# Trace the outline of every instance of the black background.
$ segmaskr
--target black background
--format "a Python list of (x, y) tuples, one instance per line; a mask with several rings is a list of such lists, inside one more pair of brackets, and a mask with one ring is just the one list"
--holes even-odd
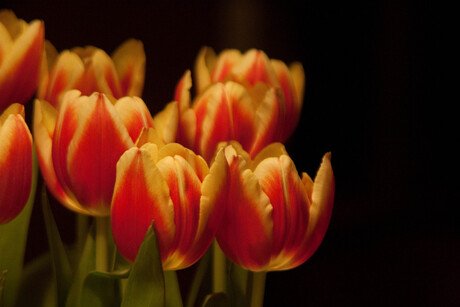
[[(287, 62), (298, 61), (303, 63), (306, 75), (306, 89), (301, 121), (295, 133), (286, 145), (299, 171), (305, 171), (314, 176), (323, 153), (331, 151), (336, 181), (336, 196), (332, 218), (328, 232), (317, 252), (303, 265), (291, 271), (268, 273), (265, 300), (266, 306), (368, 305), (412, 304), (419, 305), (447, 305), (460, 303), (459, 273), (460, 237), (454, 216), (449, 210), (446, 187), (436, 169), (446, 166), (435, 155), (437, 133), (443, 133), (432, 108), (437, 102), (432, 100), (437, 79), (430, 58), (435, 31), (431, 4), (427, 1), (334, 2), (320, 1), (264, 3), (226, 0), (206, 3), (148, 2), (75, 1), (70, 4), (45, 0), (36, 3), (32, 1), (7, 1), (4, 7), (11, 8), (24, 20), (41, 19), (45, 21), (46, 37), (60, 51), (74, 46), (95, 45), (110, 53), (126, 39), (133, 37), (143, 41), (147, 57), (146, 78), (143, 97), (153, 115), (171, 100), (176, 83), (185, 70), (193, 67), (194, 60), (201, 46), (208, 45), (218, 52), (226, 48), (236, 48), (245, 51), (250, 48), (262, 49), (271, 57)], [(26, 257), (30, 259), (46, 249), (47, 245), (40, 210), (35, 207)], [(74, 240), (68, 224), (73, 222), (73, 215), (56, 204), (53, 208), (66, 241)]]

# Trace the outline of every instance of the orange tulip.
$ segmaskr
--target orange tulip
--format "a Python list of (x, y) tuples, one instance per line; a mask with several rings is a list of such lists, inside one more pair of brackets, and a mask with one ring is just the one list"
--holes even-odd
[(18, 19), (12, 11), (8, 10), (0, 10), (0, 112), (6, 108), (12, 101), (22, 103), (22, 104), (28, 101), (37, 89), (39, 70), (43, 47), (44, 35), (44, 22), (36, 20), (28, 24), (24, 20)]
[(117, 164), (117, 176), (112, 203), (111, 222), (114, 239), (120, 253), (130, 261), (134, 261), (145, 234), (153, 219), (164, 270), (175, 270), (185, 268), (196, 262), (204, 253), (212, 242), (224, 210), (222, 205), (224, 195), (223, 191), (227, 190), (227, 164), (222, 151), (217, 156), (215, 161), (209, 170), (205, 160), (177, 143), (168, 144), (159, 148), (150, 142), (140, 148), (134, 147), (124, 153)]
[(32, 137), (28, 128), (24, 120), (24, 107), (17, 103), (9, 106), (0, 116), (0, 224), (8, 222), (14, 218), (21, 212), (25, 205), (29, 196), (32, 182)]
[(41, 73), (39, 83), (38, 98), (45, 100), (56, 106), (63, 94), (68, 90), (73, 89), (77, 89), (81, 91), (83, 95), (89, 95), (96, 91), (103, 93), (112, 100), (118, 99), (125, 96), (141, 96), (144, 84), (145, 70), (145, 62), (146, 60), (142, 42), (134, 39), (130, 39), (117, 48), (110, 58), (102, 49), (91, 46), (83, 47), (78, 47), (58, 53), (52, 44), (47, 41), (45, 45), (46, 55), (43, 60)]
[(96, 216), (110, 215), (110, 206), (115, 180), (116, 164), (121, 155), (128, 149), (134, 146), (137, 139), (143, 129), (147, 127), (154, 127), (154, 122), (144, 102), (139, 97), (125, 97), (112, 104), (104, 94), (95, 93), (90, 96), (83, 96), (77, 89), (68, 92), (62, 97), (62, 102), (57, 109), (47, 102), (39, 99), (35, 101), (34, 124), (34, 137), (36, 144), (38, 158), (41, 170), (48, 187), (56, 198), (67, 207), (75, 211)]
[(227, 209), (216, 236), (219, 244), (226, 256), (239, 265), (253, 271), (263, 271), (286, 270), (294, 268), (305, 262), (316, 250), (320, 244), (327, 230), (332, 211), (334, 192), (334, 178), (330, 161), (330, 154), (325, 155), (314, 181), (304, 172), (300, 179), (294, 164), (280, 143), (275, 143), (265, 148), (252, 160), (239, 144), (233, 142), (225, 148), (225, 153), (229, 166), (230, 188), (228, 199)]

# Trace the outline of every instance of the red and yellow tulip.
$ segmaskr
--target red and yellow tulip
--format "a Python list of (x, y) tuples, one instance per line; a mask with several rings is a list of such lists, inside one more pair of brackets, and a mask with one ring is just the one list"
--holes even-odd
[(334, 192), (334, 178), (330, 160), (330, 154), (325, 155), (314, 181), (304, 172), (301, 179), (293, 163), (281, 143), (275, 143), (266, 147), (252, 161), (247, 152), (242, 149), (241, 145), (233, 142), (225, 148), (226, 159), (229, 165), (230, 185), (227, 208), (216, 236), (220, 247), (229, 258), (239, 265), (253, 271), (265, 271), (286, 270), (294, 268), (305, 262), (316, 250), (320, 244), (327, 230), (332, 211)]
[(195, 67), (195, 77), (197, 89), (197, 96), (191, 106), (190, 90), (192, 83), (190, 72), (186, 72), (176, 87), (175, 100), (179, 103), (180, 115), (178, 134), (178, 140), (201, 154), (209, 161), (214, 153), (217, 144), (222, 141), (237, 140), (254, 157), (262, 148), (275, 141), (284, 142), (293, 132), (299, 119), (303, 100), (304, 80), (304, 73), (301, 63), (293, 63), (289, 68), (282, 62), (278, 60), (270, 60), (263, 51), (252, 49), (243, 54), (236, 50), (225, 50), (217, 57), (210, 48), (203, 48), (198, 56)]
[(24, 106), (16, 103), (9, 106), (0, 116), (0, 224), (6, 223), (13, 219), (21, 212), (25, 205), (29, 196), (32, 182), (32, 136), (24, 120)]
[[(110, 215), (110, 206), (116, 174), (116, 164), (121, 155), (128, 149), (134, 146), (138, 137), (145, 128), (154, 127), (154, 122), (144, 102), (139, 97), (125, 97), (118, 100), (113, 104), (104, 94), (95, 93), (90, 96), (84, 96), (77, 90), (71, 90), (64, 95), (58, 109), (54, 107), (46, 101), (37, 99), (35, 103), (34, 122), (34, 135), (40, 167), (48, 187), (56, 198), (67, 207), (75, 211), (96, 216)], [(170, 115), (177, 117), (177, 112)], [(168, 142), (172, 140), (162, 140)]]
[(12, 102), (24, 103), (29, 100), (36, 90), (38, 81), (39, 71), (44, 41), (44, 22), (36, 20), (28, 24), (24, 20), (18, 19), (12, 11), (8, 10), (0, 10), (0, 113)]
[(76, 47), (70, 50), (66, 50), (58, 54), (52, 43), (46, 42), (45, 47), (46, 55), (43, 60), (39, 83), (38, 98), (48, 101), (54, 106), (58, 105), (59, 100), (67, 90), (76, 89), (80, 90), (83, 95), (89, 95), (95, 92), (102, 92), (112, 100), (115, 100), (125, 96), (141, 96), (143, 88), (145, 75), (145, 63), (146, 59), (142, 42), (134, 39), (130, 39), (117, 48), (111, 57), (104, 51), (98, 48), (91, 46), (83, 47)]
[(228, 167), (222, 150), (216, 157), (215, 161), (210, 169), (202, 157), (196, 155), (190, 150), (176, 143), (168, 144), (159, 148), (154, 144), (148, 143), (139, 148), (135, 147), (130, 149), (123, 154), (117, 165), (117, 177), (112, 201), (111, 222), (114, 239), (120, 253), (130, 261), (134, 260), (148, 228), (153, 219), (164, 270), (175, 270), (185, 268), (196, 262), (206, 251), (213, 239), (224, 210), (223, 203), (226, 194), (221, 191), (227, 190), (227, 175)]

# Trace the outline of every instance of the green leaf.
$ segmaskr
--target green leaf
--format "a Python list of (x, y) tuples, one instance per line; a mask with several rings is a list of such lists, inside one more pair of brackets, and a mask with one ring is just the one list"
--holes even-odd
[(95, 241), (93, 231), (90, 230), (89, 232), (83, 249), (78, 267), (74, 275), (72, 284), (67, 297), (66, 303), (65, 307), (81, 307), (81, 302), (82, 291), (84, 284), (85, 280), (89, 273), (95, 270)]
[(55, 274), (57, 286), (58, 304), (60, 306), (65, 306), (66, 299), (71, 283), (72, 277), (72, 273), (68, 257), (63, 244), (48, 201), (47, 193), (45, 185), (43, 185), (42, 194), (42, 206), (45, 225), (51, 256), (53, 269)]
[(33, 169), (31, 189), (28, 201), (20, 214), (10, 222), (0, 226), (0, 274), (6, 270), (3, 287), (2, 301), (0, 301), (0, 306), (10, 307), (14, 306), (19, 288), (21, 277), (29, 223), (35, 197), (35, 193), (37, 184), (38, 166), (35, 150), (33, 150)]
[(153, 224), (148, 229), (140, 247), (127, 282), (125, 293), (121, 306), (124, 307), (150, 306), (150, 307), (161, 306), (165, 306), (165, 286), (160, 253), (154, 229)]
[(177, 277), (176, 271), (166, 271), (164, 272), (165, 284), (165, 292), (166, 306), (177, 307), (182, 307), (183, 305), (181, 294), (178, 282)]
[(228, 298), (226, 294), (222, 292), (211, 294), (210, 294), (206, 297), (204, 302), (202, 306), (205, 307), (226, 307), (230, 306)]
[(56, 284), (55, 278), (52, 267), (50, 254), (48, 253), (43, 254), (29, 262), (24, 268), (19, 294), (17, 301), (16, 306), (58, 307)]

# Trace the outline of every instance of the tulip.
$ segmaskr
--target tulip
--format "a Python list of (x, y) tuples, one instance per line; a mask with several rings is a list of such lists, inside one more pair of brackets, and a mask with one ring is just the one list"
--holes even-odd
[(215, 161), (210, 169), (202, 157), (195, 154), (190, 150), (176, 143), (168, 144), (159, 148), (156, 144), (148, 143), (139, 148), (135, 146), (124, 153), (117, 164), (117, 175), (112, 202), (111, 221), (113, 236), (118, 249), (122, 255), (130, 261), (134, 261), (145, 234), (153, 219), (164, 270), (176, 270), (188, 267), (197, 261), (204, 253), (212, 242), (224, 210), (223, 205), (225, 194), (221, 192), (227, 190), (227, 165), (222, 151), (216, 157)]
[(67, 90), (73, 89), (77, 89), (81, 91), (83, 95), (89, 95), (96, 91), (103, 93), (112, 100), (115, 100), (125, 96), (141, 96), (144, 84), (145, 70), (145, 62), (146, 60), (142, 42), (134, 39), (130, 39), (125, 42), (115, 50), (111, 57), (107, 53), (100, 49), (92, 46), (83, 47), (77, 47), (70, 50), (66, 50), (58, 54), (52, 43), (46, 42), (45, 47), (46, 55), (43, 60), (39, 83), (38, 98), (45, 100), (56, 106), (63, 95)]
[(264, 147), (273, 141), (276, 127), (273, 123), (277, 122), (279, 101), (274, 89), (263, 85), (258, 86), (252, 89), (248, 89), (238, 83), (231, 81), (214, 83), (195, 99), (191, 108), (189, 90), (191, 86), (191, 79), (190, 72), (186, 72), (176, 88), (176, 99), (179, 109), (179, 125), (177, 138), (179, 142), (201, 154), (207, 161), (211, 161), (216, 149), (217, 144), (224, 141), (236, 140), (242, 144), (245, 149), (254, 155)]
[(39, 70), (43, 47), (44, 37), (44, 22), (36, 20), (28, 24), (23, 19), (18, 19), (12, 11), (8, 10), (0, 10), (0, 113), (12, 102), (17, 102), (22, 104), (28, 101), (37, 89)]
[(292, 269), (304, 263), (316, 250), (320, 244), (327, 230), (332, 211), (334, 192), (334, 178), (330, 161), (330, 153), (325, 155), (314, 181), (304, 172), (300, 178), (293, 162), (286, 152), (282, 144), (275, 143), (266, 147), (252, 160), (239, 144), (233, 142), (224, 149), (229, 166), (230, 188), (227, 208), (216, 236), (219, 245), (228, 258), (237, 264), (252, 271), (271, 271)]
[(0, 116), (0, 224), (7, 223), (18, 215), (22, 210), (26, 203), (30, 193), (32, 181), (32, 137), (28, 128), (24, 120), (24, 107), (16, 103), (9, 106)]
[(154, 127), (154, 122), (144, 102), (139, 97), (125, 97), (116, 101), (114, 106), (104, 94), (95, 93), (90, 96), (84, 96), (77, 90), (71, 90), (65, 94), (59, 107), (55, 108), (46, 101), (37, 99), (35, 103), (34, 122), (34, 138), (36, 142), (37, 155), (42, 173), (48, 187), (57, 200), (70, 209), (80, 213), (98, 216), (105, 216), (110, 214), (110, 206), (116, 174), (116, 164), (121, 155), (128, 149), (134, 146), (138, 137), (145, 127)]

